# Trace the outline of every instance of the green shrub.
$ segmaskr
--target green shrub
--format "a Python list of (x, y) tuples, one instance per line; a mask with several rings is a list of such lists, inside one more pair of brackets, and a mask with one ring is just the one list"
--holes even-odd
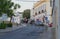
[(6, 23), (0, 23), (0, 29), (5, 29), (6, 27)]
[(12, 23), (8, 23), (7, 26), (8, 27), (12, 27)]
[(0, 29), (5, 29), (7, 27), (12, 27), (12, 23), (9, 23), (7, 24), (3, 22), (1, 23), (0, 24)]

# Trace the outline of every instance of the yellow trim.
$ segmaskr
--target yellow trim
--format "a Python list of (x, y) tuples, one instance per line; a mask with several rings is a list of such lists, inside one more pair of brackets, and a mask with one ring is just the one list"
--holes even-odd
[(41, 1), (43, 2), (40, 2), (34, 5), (34, 8), (38, 7), (39, 5), (45, 2), (46, 1)]
[(51, 11), (51, 15), (52, 13), (52, 6), (50, 10), (51, 10), (50, 13)]
[(38, 7), (40, 5), (45, 2), (50, 2), (50, 0), (40, 0), (40, 1), (34, 4), (34, 8)]

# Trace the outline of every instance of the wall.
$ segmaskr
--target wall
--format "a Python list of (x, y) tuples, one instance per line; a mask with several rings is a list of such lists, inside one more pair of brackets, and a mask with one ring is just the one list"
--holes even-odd
[(52, 15), (51, 17), (52, 11), (52, 7), (50, 7), (50, 0), (46, 2), (46, 8), (48, 20), (51, 21), (48, 23), (52, 23)]
[(34, 14), (33, 12), (33, 8), (32, 7), (30, 14), (30, 19), (32, 19)]
[(56, 22), (57, 20), (56, 32), (56, 39), (60, 39), (60, 0), (55, 0), (55, 5), (57, 8), (57, 19)]
[(55, 0), (55, 6), (53, 7), (55, 7), (53, 15), (53, 26), (56, 26), (53, 28), (56, 28), (55, 35), (56, 33), (56, 39), (60, 39), (60, 3), (59, 5), (60, 1), (60, 0)]
[(20, 24), (20, 17), (18, 16), (13, 16), (12, 19), (12, 23), (16, 23)]
[[(46, 10), (47, 12), (44, 12), (44, 14), (47, 14), (45, 16), (47, 16), (49, 18), (50, 24), (52, 22), (52, 17), (50, 16), (52, 11), (52, 8), (50, 7), (50, 0), (44, 0), (44, 2), (41, 2), (41, 1), (43, 1), (43, 0), (40, 0), (40, 2), (34, 4), (36, 7), (33, 7), (34, 9), (31, 10), (31, 18), (33, 18), (33, 15), (35, 15), (35, 13), (37, 13), (37, 15), (35, 17), (35, 19), (38, 18), (38, 15), (39, 15), (39, 10), (42, 13), (42, 10), (44, 10), (45, 11)], [(38, 3), (39, 5), (37, 5)], [(41, 3), (40, 2), (41, 2)], [(39, 3), (40, 3), (40, 4)], [(36, 5), (35, 4), (36, 4)], [(36, 5), (37, 5), (37, 6)]]

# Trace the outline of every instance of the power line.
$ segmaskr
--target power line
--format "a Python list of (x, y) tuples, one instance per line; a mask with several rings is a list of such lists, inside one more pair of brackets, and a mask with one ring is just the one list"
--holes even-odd
[(16, 1), (27, 2), (41, 2), (39, 1), (33, 1), (21, 0), (16, 0)]

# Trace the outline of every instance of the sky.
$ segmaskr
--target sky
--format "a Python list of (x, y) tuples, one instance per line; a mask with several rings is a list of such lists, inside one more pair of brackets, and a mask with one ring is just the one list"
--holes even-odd
[[(11, 0), (15, 3), (20, 4), (21, 8), (16, 10), (22, 12), (26, 9), (32, 9), (33, 8), (33, 4), (36, 2), (37, 1), (39, 0)], [(36, 1), (34, 2), (32, 1)]]

